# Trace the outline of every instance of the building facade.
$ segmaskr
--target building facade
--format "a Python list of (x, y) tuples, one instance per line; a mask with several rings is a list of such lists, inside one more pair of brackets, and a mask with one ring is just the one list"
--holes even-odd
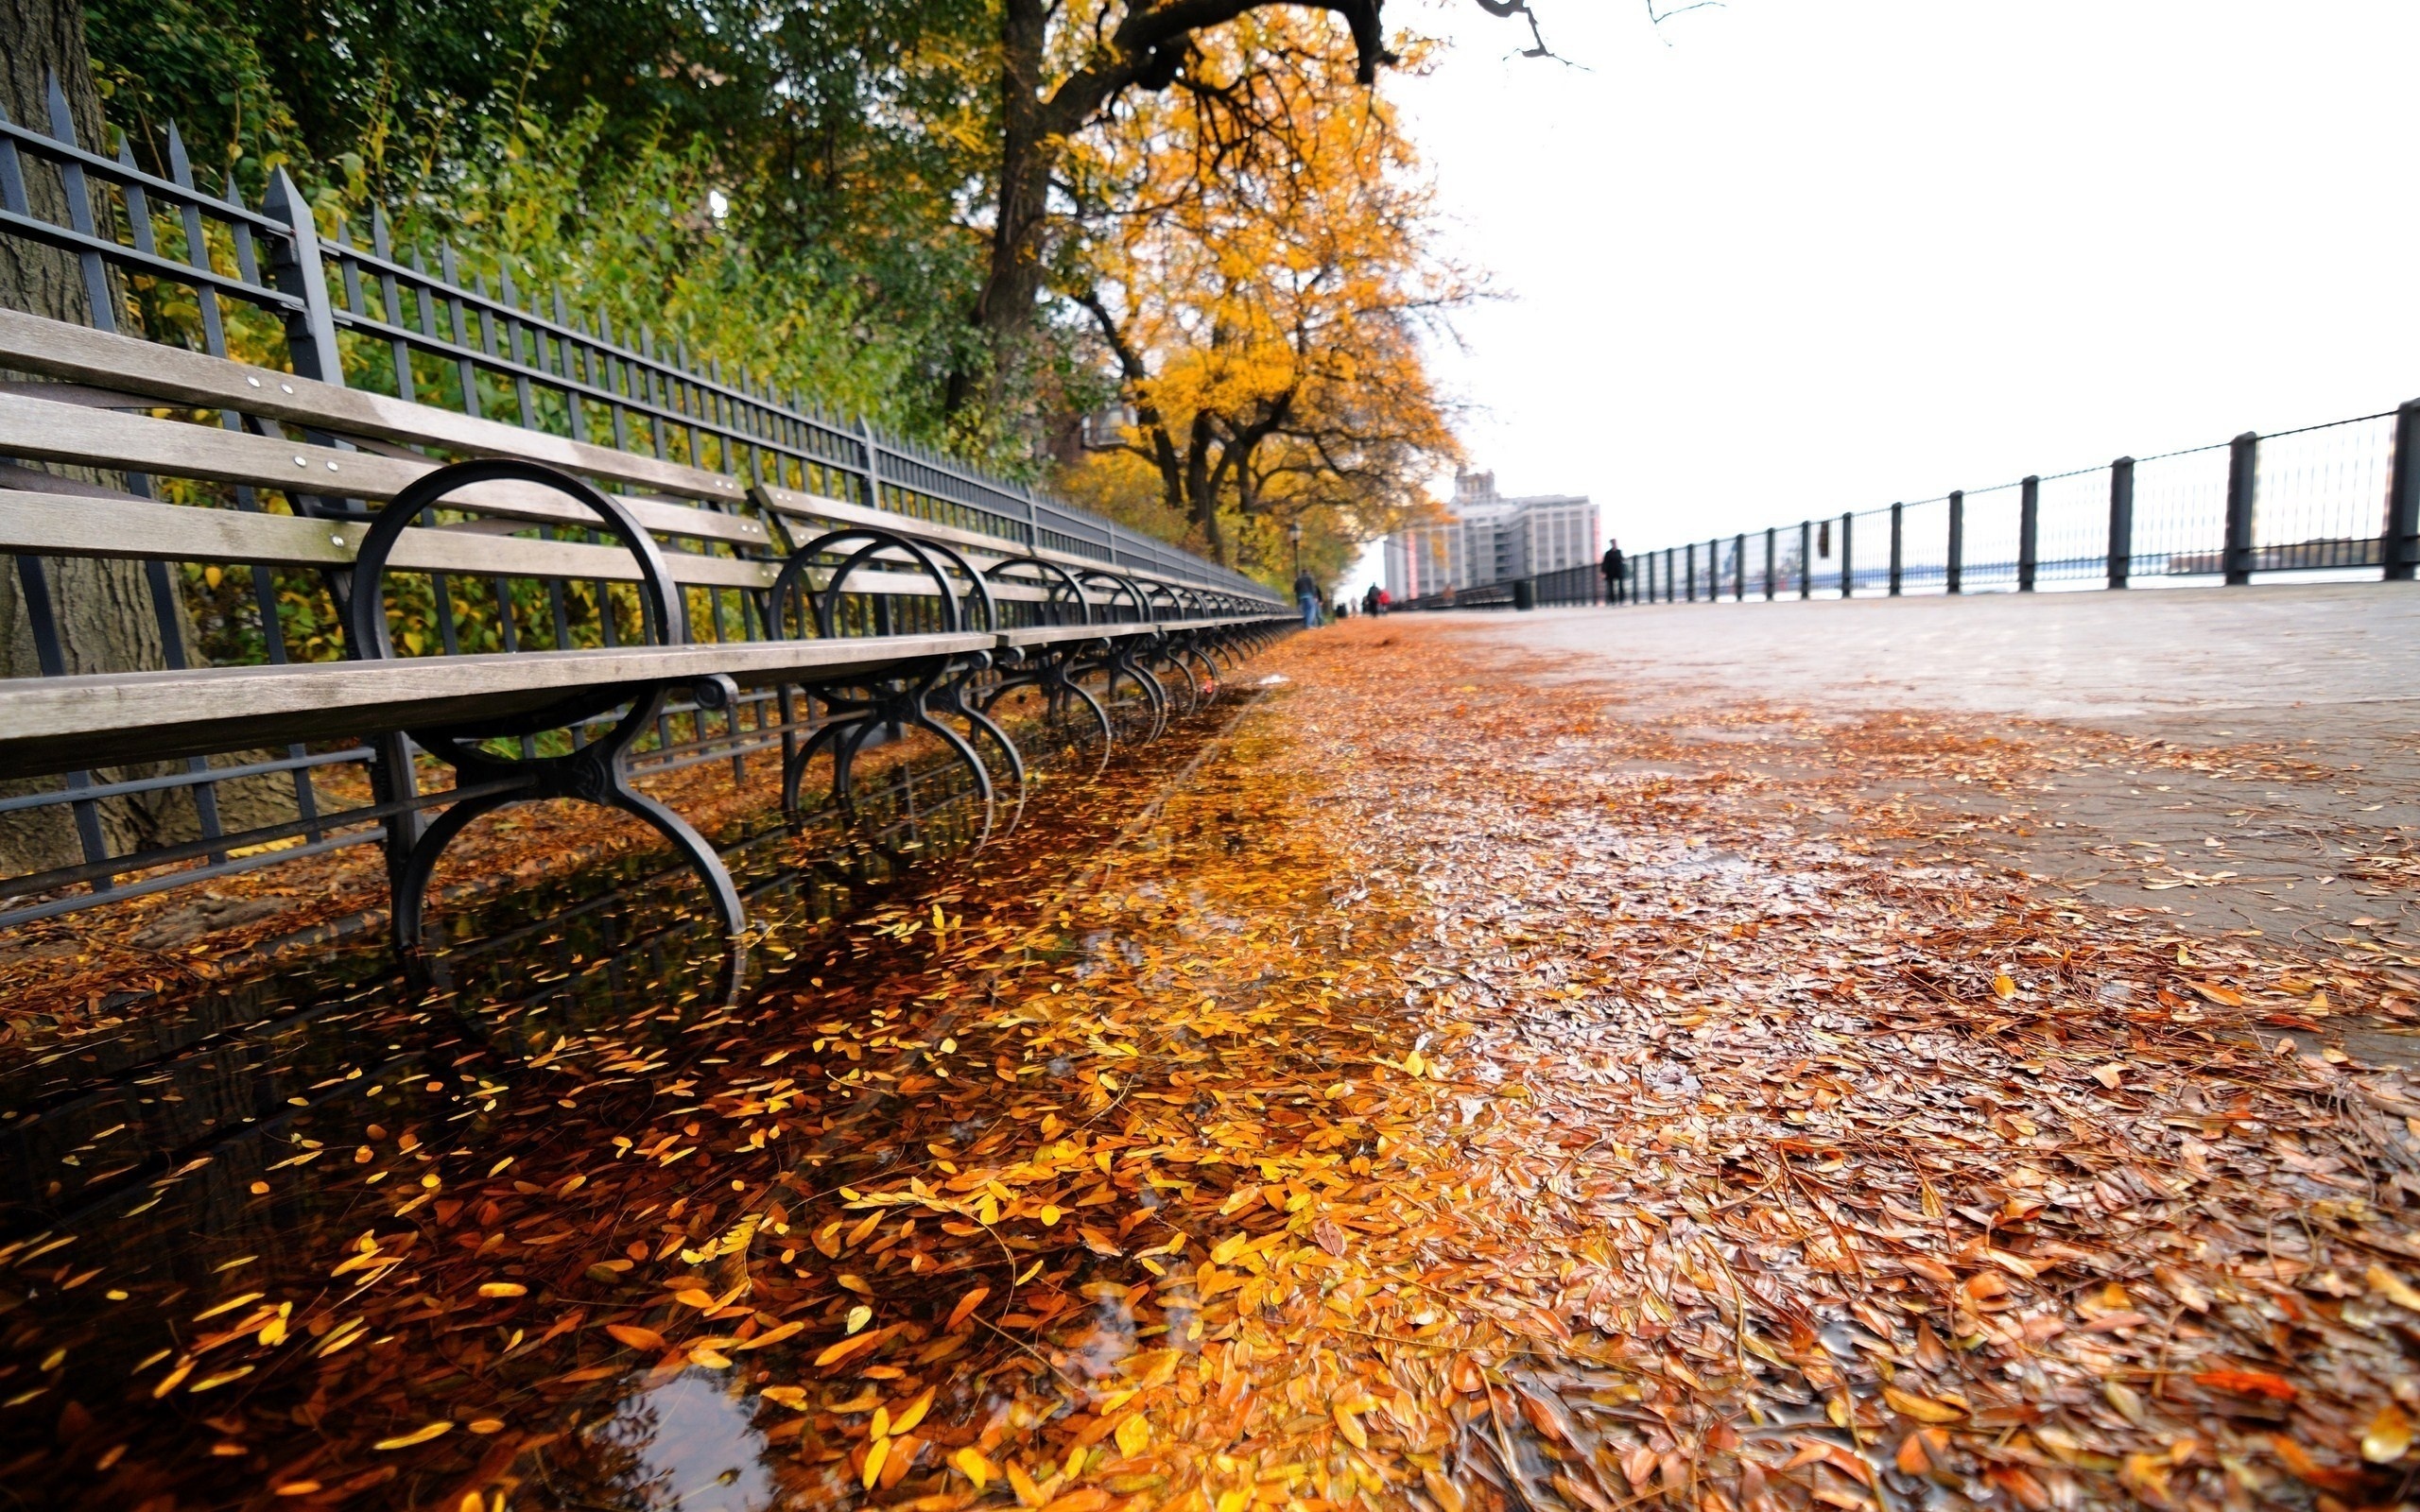
[(1458, 473), (1450, 523), (1398, 532), (1384, 540), (1383, 578), (1389, 594), (1397, 601), (1539, 575), (1596, 561), (1601, 546), (1597, 507), (1584, 496), (1553, 495), (1509, 498), (1497, 495), (1492, 472)]

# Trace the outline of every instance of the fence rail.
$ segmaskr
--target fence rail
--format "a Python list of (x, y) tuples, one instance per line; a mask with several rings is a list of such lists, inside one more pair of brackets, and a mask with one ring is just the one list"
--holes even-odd
[(2224, 442), (1879, 507), (1659, 548), (1625, 558), (1625, 596), (1639, 603), (2042, 591), (2052, 588), (2240, 585), (2272, 574), (2377, 573), (2386, 580), (2411, 580), (2420, 565), (2420, 399), (2394, 410), (2267, 436), (2248, 432)]
[[(160, 502), (203, 513), (326, 520), (340, 531), (376, 519), (379, 500), (294, 489), (246, 471), (174, 465), (195, 447), (289, 444), (333, 472), (344, 457), (441, 460), (455, 448), (453, 416), (612, 451), (599, 483), (637, 510), (679, 508), (687, 627), (698, 644), (775, 639), (766, 584), (800, 526), (756, 488), (787, 491), (807, 513), (820, 501), (999, 541), (1003, 558), (1034, 551), (1098, 562), (1126, 596), (1104, 618), (1184, 618), (1218, 602), (1274, 606), (1270, 590), (1245, 576), (757, 382), (575, 309), (564, 292), (525, 290), (500, 266), (494, 287), (452, 249), (400, 247), (385, 215), (323, 228), (282, 168), (258, 208), (198, 183), (179, 132), (168, 128), (160, 174), (80, 144), (64, 92), (51, 80), (42, 128), (0, 117), (0, 247), (55, 280), (59, 301), (28, 314), (246, 364), (253, 395), (181, 390), (128, 370), (77, 371), (66, 381), (0, 384), (0, 404), (43, 403), (0, 467), (0, 511), (30, 496), (91, 495), (95, 510)], [(210, 755), (28, 777), (0, 784), (0, 927), (389, 837), (475, 788), (418, 792), (410, 740), (391, 733), (372, 740), (247, 742)], [(328, 662), (343, 657), (346, 566), (199, 552), (194, 561), (133, 539), (63, 556), (0, 552), (0, 614), (15, 613), (27, 647), (9, 645), (40, 678)], [(579, 633), (617, 644), (607, 585), (509, 576), (506, 556), (494, 572), (424, 575), (431, 634), (450, 653), (574, 647)], [(750, 686), (709, 711), (683, 695), (668, 698), (629, 765), (657, 774), (718, 761), (743, 780), (749, 760), (811, 734), (813, 711), (789, 686)], [(60, 452), (86, 419), (124, 416), (178, 433), (171, 458), (133, 471)], [(354, 429), (294, 398), (305, 380), (406, 402), (409, 433)], [(878, 635), (940, 631), (941, 600), (874, 591), (849, 607)], [(1057, 611), (1004, 584), (999, 629), (1030, 628)], [(588, 550), (596, 533), (576, 524), (498, 544)], [(457, 644), (475, 617), (495, 644)], [(83, 470), (95, 482), (35, 464), (45, 456)]]
[[(1633, 603), (2031, 592), (2048, 588), (2238, 585), (2277, 574), (2377, 572), (2384, 580), (2412, 580), (2420, 567), (2420, 399), (2394, 410), (2264, 436), (2249, 432), (2223, 442), (1879, 507), (1626, 555), (1616, 599)], [(1604, 604), (1610, 596), (1600, 568), (1590, 566), (1421, 596), (1403, 607), (1430, 610)]]

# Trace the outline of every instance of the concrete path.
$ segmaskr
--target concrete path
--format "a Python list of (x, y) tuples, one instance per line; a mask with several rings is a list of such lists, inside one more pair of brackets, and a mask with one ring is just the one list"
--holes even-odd
[[(1839, 710), (1926, 707), (2101, 722), (2139, 716), (2420, 700), (2420, 584), (2362, 584), (1983, 595), (1543, 610), (1501, 623), (1528, 644), (1582, 653), (1613, 662), (1624, 677), (1701, 694), (1709, 690)], [(2420, 717), (2383, 716), (2411, 730)]]
[[(1992, 829), (1997, 852), (2045, 892), (2163, 917), (2185, 936), (2256, 932), (2313, 949), (2420, 967), (2420, 585), (2363, 584), (1675, 606), (1433, 616), (1526, 663), (1525, 675), (1544, 682), (1615, 686), (1626, 717), (1697, 720), (1719, 711), (1765, 710), (1763, 754), (1787, 762), (1789, 720), (1810, 713), (1828, 721), (1932, 715), (2036, 744), (2054, 758), (2039, 786), (2010, 795), (1953, 778), (1911, 778), (1889, 794)], [(1742, 731), (1705, 728), (1709, 765), (1740, 763)], [(2394, 1058), (2417, 1058), (2408, 1039)]]

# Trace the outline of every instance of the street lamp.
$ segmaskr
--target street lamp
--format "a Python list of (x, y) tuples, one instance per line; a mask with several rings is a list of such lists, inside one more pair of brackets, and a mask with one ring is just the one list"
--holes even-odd
[(1300, 521), (1288, 524), (1288, 534), (1293, 549), (1293, 558), (1298, 577), (1302, 571), (1301, 542), (1302, 539), (1302, 528)]

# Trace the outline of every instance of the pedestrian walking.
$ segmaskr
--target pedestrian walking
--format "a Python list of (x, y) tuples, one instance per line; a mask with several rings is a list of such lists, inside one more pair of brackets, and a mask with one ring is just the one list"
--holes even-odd
[(1294, 582), (1294, 590), (1303, 616), (1305, 628), (1318, 627), (1321, 623), (1321, 597), (1317, 584), (1305, 569), (1299, 570)]
[(1377, 615), (1381, 589), (1374, 582), (1366, 590), (1361, 602), (1361, 611), (1364, 616), (1374, 616)]
[(1600, 566), (1606, 582), (1608, 605), (1616, 605), (1623, 602), (1625, 559), (1617, 541), (1611, 541), (1603, 555)]

